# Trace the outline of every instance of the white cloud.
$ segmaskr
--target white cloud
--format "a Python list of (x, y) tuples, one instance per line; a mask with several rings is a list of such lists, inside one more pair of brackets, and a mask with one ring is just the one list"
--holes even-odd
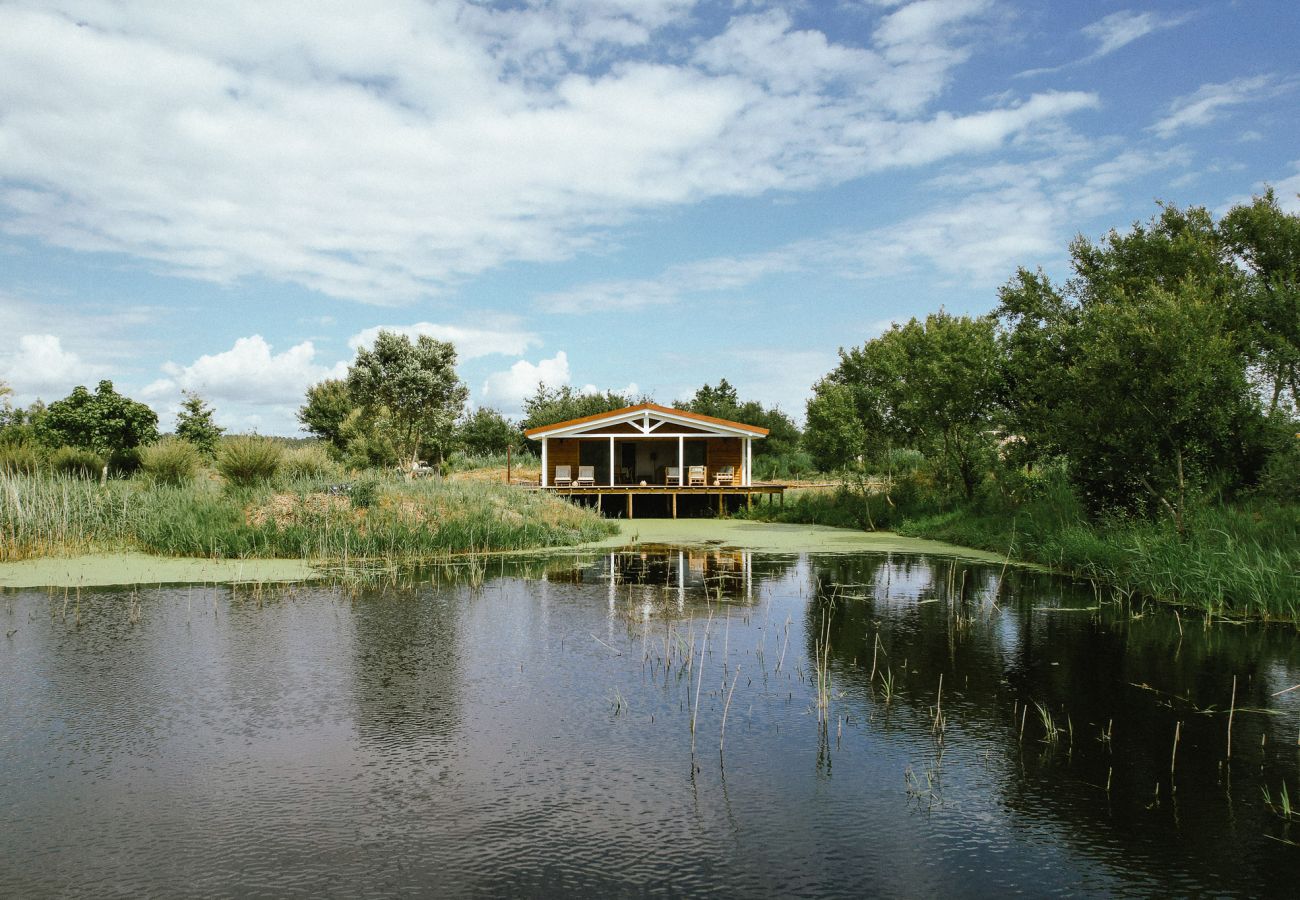
[(38, 395), (48, 394), (47, 399), (56, 399), (69, 391), (78, 384), (88, 384), (103, 375), (103, 370), (86, 364), (78, 354), (64, 348), (60, 337), (52, 334), (27, 334), (19, 337), (15, 347), (7, 353), (0, 352), (0, 375), (14, 391), (14, 396), (20, 401), (30, 401)]
[(1096, 59), (1109, 54), (1150, 33), (1182, 24), (1189, 17), (1183, 16), (1163, 16), (1154, 12), (1135, 13), (1129, 10), (1122, 10), (1106, 16), (1083, 29), (1083, 34), (1097, 43), (1096, 49), (1088, 59)]
[(305, 341), (277, 354), (261, 335), (237, 338), (230, 350), (200, 357), (188, 366), (168, 362), (162, 367), (166, 377), (150, 384), (142, 391), (145, 397), (154, 401), (170, 400), (183, 391), (195, 391), (216, 405), (223, 401), (249, 406), (283, 406), (300, 404), (308, 387), (326, 378), (346, 377), (347, 362), (341, 362), (331, 367), (316, 362), (316, 349), (311, 341)]
[(372, 344), (381, 330), (403, 334), (414, 339), (422, 334), (455, 345), (459, 359), (466, 360), (497, 354), (511, 356), (520, 356), (541, 343), (534, 333), (511, 329), (490, 329), (420, 322), (409, 325), (384, 325), (367, 328), (348, 339), (348, 346), (354, 350)]
[(1174, 100), (1170, 105), (1167, 114), (1147, 129), (1164, 138), (1169, 138), (1182, 129), (1206, 126), (1232, 107), (1262, 101), (1291, 89), (1294, 85), (1270, 75), (1238, 78), (1224, 83), (1207, 83), (1191, 94)]
[(864, 47), (834, 42), (821, 32), (796, 29), (782, 13), (740, 16), (691, 43), (677, 36), (705, 26), (688, 0), (561, 2), (503, 10), (470, 2), (357, 4), (107, 4), (92, 0), (0, 5), (0, 198), (9, 231), (75, 250), (121, 252), (181, 275), (224, 282), (255, 276), (297, 283), (335, 296), (389, 304), (429, 294), (505, 262), (559, 260), (598, 244), (604, 231), (644, 211), (706, 199), (831, 185), (871, 172), (988, 150), (1097, 102), (1091, 94), (1037, 94), (1016, 105), (962, 114), (932, 108), (972, 48), (961, 30), (994, 8), (988, 0), (923, 0), (889, 11)]
[(517, 361), (507, 370), (493, 373), (487, 377), (481, 393), (485, 405), (499, 408), (508, 414), (518, 411), (524, 399), (532, 395), (540, 383), (554, 389), (570, 383), (570, 370), (566, 352), (561, 350), (553, 358), (541, 360), (535, 364), (522, 360)]

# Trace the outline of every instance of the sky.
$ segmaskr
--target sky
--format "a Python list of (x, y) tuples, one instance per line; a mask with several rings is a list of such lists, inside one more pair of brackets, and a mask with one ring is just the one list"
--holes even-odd
[(1290, 0), (1176, 2), (1017, 0), (844, 0), (816, 3), (670, 0), (195, 2), (164, 0), (0, 0), (0, 375), (22, 405), (103, 380), (155, 408), (166, 431), (186, 390), (199, 392), (230, 431), (292, 435), (307, 386), (337, 376), (381, 327), (455, 342), (472, 403), (514, 416), (539, 383), (626, 392), (668, 404), (720, 379), (800, 420), (813, 383), (836, 365), (838, 348), (860, 345), (895, 323), (942, 308), (954, 314), (986, 314), (1019, 266), (1068, 277), (1068, 242), (1151, 218), (1159, 201), (1223, 211), (1273, 185), (1286, 209), (1300, 212), (1300, 3)]

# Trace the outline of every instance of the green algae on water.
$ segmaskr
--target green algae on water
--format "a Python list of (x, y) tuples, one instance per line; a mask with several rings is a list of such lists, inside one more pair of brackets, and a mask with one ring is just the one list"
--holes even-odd
[(287, 559), (214, 559), (162, 557), (140, 553), (122, 552), (61, 557), (48, 557), (0, 563), (0, 588), (69, 587), (93, 587), (113, 585), (254, 582), (299, 582), (321, 577), (316, 569), (306, 561)]

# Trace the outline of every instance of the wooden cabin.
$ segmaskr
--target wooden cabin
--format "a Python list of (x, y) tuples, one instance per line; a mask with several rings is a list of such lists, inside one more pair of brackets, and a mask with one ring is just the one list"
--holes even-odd
[[(646, 403), (527, 430), (526, 436), (541, 443), (541, 487), (615, 488), (620, 486), (718, 490), (752, 486), (753, 442), (768, 436), (765, 428)], [(580, 480), (580, 474), (590, 475), (590, 481)]]

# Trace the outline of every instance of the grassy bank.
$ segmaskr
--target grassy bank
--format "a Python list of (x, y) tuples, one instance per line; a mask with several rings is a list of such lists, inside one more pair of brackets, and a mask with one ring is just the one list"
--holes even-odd
[(1181, 536), (1171, 521), (1124, 518), (1089, 519), (1069, 494), (1058, 491), (1020, 503), (984, 502), (939, 506), (905, 494), (892, 498), (848, 487), (835, 491), (805, 492), (789, 496), (783, 509), (758, 508), (752, 515), (773, 520), (884, 530), (981, 549), (1103, 582), (1126, 594), (1193, 607), (1219, 615), (1300, 621), (1300, 509), (1290, 504), (1261, 500), (1233, 505), (1203, 505), (1189, 512)]
[(559, 500), (499, 484), (424, 480), (418, 482), (364, 480), (348, 483), (346, 491), (331, 493), (326, 484), (307, 479), (270, 486), (238, 488), (206, 479), (179, 486), (160, 485), (144, 479), (95, 481), (23, 475), (0, 475), (0, 561), (111, 551), (138, 551), (167, 556), (213, 558), (284, 558), (326, 561), (366, 559), (416, 560), (463, 552), (486, 552), (570, 545), (602, 538), (614, 527), (591, 513)]

